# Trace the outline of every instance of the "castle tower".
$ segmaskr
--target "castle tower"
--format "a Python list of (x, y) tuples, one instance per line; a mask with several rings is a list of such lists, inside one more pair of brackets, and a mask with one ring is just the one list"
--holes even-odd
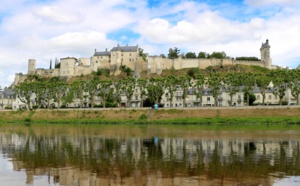
[(62, 58), (61, 57), (60, 62), (61, 60), (60, 65), (61, 63), (60, 68), (60, 76), (74, 76), (75, 72), (75, 65), (77, 61), (77, 59), (73, 57), (68, 57), (66, 58)]
[(31, 75), (35, 73), (36, 65), (36, 60), (34, 59), (29, 59), (28, 64), (28, 75)]
[(262, 45), (260, 49), (261, 56), (261, 60), (265, 65), (266, 68), (270, 69), (272, 65), (272, 60), (270, 56), (270, 47), (268, 39), (267, 39), (265, 43), (262, 43)]

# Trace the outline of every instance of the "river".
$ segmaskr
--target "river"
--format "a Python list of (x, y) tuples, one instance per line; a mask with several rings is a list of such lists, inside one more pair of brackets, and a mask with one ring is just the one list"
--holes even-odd
[(266, 186), (300, 186), (300, 130), (294, 130), (245, 130), (204, 130), (196, 126), (151, 125), (147, 126), (119, 125), (50, 125), (46, 124), (34, 125), (1, 124), (0, 129), (0, 180), (1, 186), (44, 185), (72, 185), (85, 186), (108, 185), (137, 185), (162, 186), (175, 185), (208, 186), (212, 185), (237, 186), (245, 185)]

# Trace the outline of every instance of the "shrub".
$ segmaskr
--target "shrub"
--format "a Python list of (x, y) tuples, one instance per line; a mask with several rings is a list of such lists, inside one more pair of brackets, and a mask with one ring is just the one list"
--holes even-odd
[(27, 122), (31, 122), (31, 118), (25, 118), (25, 120), (23, 121)]
[(139, 118), (139, 119), (144, 120), (146, 120), (148, 118), (146, 114), (141, 114)]

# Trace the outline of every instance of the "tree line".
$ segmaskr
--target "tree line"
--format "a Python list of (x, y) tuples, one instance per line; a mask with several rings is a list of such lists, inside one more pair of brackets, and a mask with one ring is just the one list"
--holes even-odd
[[(172, 106), (174, 96), (177, 90), (182, 91), (182, 95), (183, 105), (186, 106), (186, 99), (190, 90), (200, 101), (200, 107), (202, 104), (202, 96), (204, 88), (208, 87), (215, 101), (214, 105), (218, 106), (218, 97), (224, 90), (230, 95), (230, 103), (232, 104), (233, 97), (237, 92), (242, 91), (246, 97), (246, 102), (249, 106), (249, 100), (255, 86), (258, 86), (263, 99), (263, 104), (265, 104), (266, 92), (270, 91), (279, 98), (279, 104), (281, 105), (287, 89), (290, 88), (292, 96), (297, 99), (297, 105), (299, 100), (300, 88), (299, 84), (300, 78), (300, 70), (288, 70), (284, 69), (272, 70), (265, 74), (241, 73), (235, 71), (222, 75), (217, 72), (210, 72), (206, 78), (199, 69), (190, 69), (185, 76), (178, 77), (171, 75), (164, 77), (153, 77), (149, 79), (136, 79), (130, 76), (119, 80), (102, 80), (98, 78), (87, 80), (75, 80), (69, 83), (61, 80), (57, 77), (49, 79), (42, 79), (37, 76), (14, 87), (15, 92), (18, 98), (23, 102), (27, 104), (27, 108), (30, 108), (32, 94), (35, 94), (34, 107), (39, 108), (45, 104), (47, 108), (51, 108), (51, 104), (56, 103), (59, 109), (62, 105), (67, 105), (73, 103), (78, 100), (80, 109), (86, 102), (91, 108), (95, 107), (97, 97), (101, 99), (103, 109), (107, 106), (112, 107), (120, 107), (122, 96), (126, 97), (127, 103), (125, 104), (129, 107), (133, 96), (138, 96), (141, 104), (140, 106), (143, 107), (143, 102), (147, 99), (151, 104), (158, 103), (164, 95), (170, 101), (170, 105)], [(268, 87), (271, 81), (275, 87)]]
[[(180, 56), (184, 58), (193, 59), (198, 58), (207, 59), (211, 58), (224, 59), (234, 59), (229, 56), (228, 57), (224, 51), (218, 52), (209, 53), (201, 51), (197, 54), (194, 52), (180, 53), (180, 49), (179, 49), (176, 47), (169, 49), (168, 58), (171, 59), (177, 58)], [(242, 56), (244, 57), (236, 57), (235, 60), (252, 61), (258, 61), (260, 60), (256, 57), (248, 57)], [(164, 58), (166, 58), (166, 56), (163, 54), (159, 55)]]

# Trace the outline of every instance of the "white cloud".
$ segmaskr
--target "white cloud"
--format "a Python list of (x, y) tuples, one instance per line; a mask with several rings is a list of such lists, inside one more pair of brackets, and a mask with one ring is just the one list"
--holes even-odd
[(195, 15), (193, 20), (182, 20), (173, 25), (169, 22), (167, 20), (158, 18), (157, 19), (153, 19), (148, 22), (142, 22), (137, 29), (138, 32), (150, 42), (161, 43), (168, 43), (173, 44), (188, 43), (192, 44), (199, 43), (205, 44), (228, 43), (240, 39), (257, 39), (257, 37), (253, 31), (253, 29), (260, 30), (264, 28), (263, 19), (253, 19), (250, 23), (246, 24), (228, 20), (218, 15), (217, 13), (208, 11)]
[(62, 7), (61, 8), (53, 6), (43, 6), (45, 7), (40, 7), (35, 10), (34, 13), (37, 16), (54, 21), (58, 23), (68, 24), (69, 23), (76, 23), (83, 19), (81, 13), (68, 8)]
[(300, 4), (299, 0), (245, 0), (244, 2), (249, 5), (256, 6), (262, 6), (275, 4), (285, 6), (296, 5), (300, 5)]

